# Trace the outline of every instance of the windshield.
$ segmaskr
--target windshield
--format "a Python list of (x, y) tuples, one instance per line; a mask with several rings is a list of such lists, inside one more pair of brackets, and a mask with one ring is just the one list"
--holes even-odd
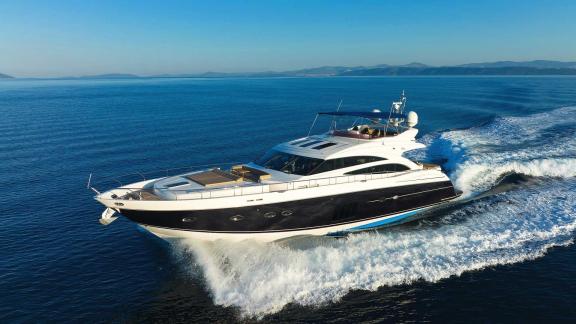
[(288, 174), (307, 175), (324, 161), (321, 159), (312, 158), (271, 150), (262, 157), (254, 162), (258, 165), (270, 169), (283, 172)]

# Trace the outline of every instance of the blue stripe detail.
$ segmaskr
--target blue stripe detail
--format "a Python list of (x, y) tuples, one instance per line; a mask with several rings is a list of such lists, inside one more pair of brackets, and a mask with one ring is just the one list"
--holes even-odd
[(364, 230), (372, 228), (376, 228), (381, 226), (399, 221), (410, 217), (414, 215), (427, 208), (419, 208), (421, 209), (414, 210), (381, 220), (371, 223), (351, 228), (336, 232), (331, 232), (326, 234), (326, 236), (337, 237), (342, 237), (346, 236), (351, 232)]
[(413, 211), (412, 211), (401, 214), (378, 221), (371, 223), (355, 227), (348, 229), (350, 231), (367, 229), (377, 227), (388, 224), (407, 218), (416, 214), (423, 209), (418, 209)]

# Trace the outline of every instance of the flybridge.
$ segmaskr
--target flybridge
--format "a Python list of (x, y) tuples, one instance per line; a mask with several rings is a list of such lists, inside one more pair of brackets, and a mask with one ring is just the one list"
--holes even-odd
[[(405, 113), (406, 101), (407, 99), (404, 92), (402, 92), (400, 100), (392, 103), (389, 112), (382, 112), (377, 109), (370, 111), (347, 111), (321, 112), (318, 113), (310, 130), (314, 127), (316, 120), (319, 116), (331, 116), (334, 118), (330, 128), (329, 134), (335, 136), (363, 139), (368, 140), (396, 136), (414, 127), (418, 122), (418, 115), (412, 111)], [(351, 127), (341, 128), (337, 128), (337, 124), (336, 117), (353, 117), (356, 119)]]

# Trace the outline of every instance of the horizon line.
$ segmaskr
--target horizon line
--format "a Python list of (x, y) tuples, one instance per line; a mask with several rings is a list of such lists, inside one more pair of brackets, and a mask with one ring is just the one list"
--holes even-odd
[(48, 76), (19, 76), (16, 74), (3, 73), (0, 69), (0, 75), (8, 76), (8, 78), (23, 79), (65, 79), (84, 78), (110, 76), (111, 77), (119, 77), (123, 76), (128, 77), (150, 78), (175, 77), (200, 77), (204, 75), (216, 74), (227, 75), (258, 74), (273, 73), (283, 73), (296, 72), (316, 69), (329, 68), (371, 69), (384, 68), (418, 68), (410, 65), (421, 65), (420, 68), (466, 67), (466, 65), (496, 64), (503, 63), (512, 63), (516, 64), (521, 63), (549, 62), (563, 64), (576, 64), (576, 61), (569, 61), (549, 59), (533, 59), (531, 60), (500, 60), (480, 62), (473, 62), (449, 65), (431, 65), (415, 61), (403, 64), (393, 64), (383, 63), (372, 65), (326, 65), (296, 68), (292, 69), (264, 70), (256, 71), (252, 70), (232, 72), (228, 72), (212, 70), (201, 72), (163, 72), (148, 74), (144, 74), (129, 72), (113, 72), (91, 73), (72, 75)]

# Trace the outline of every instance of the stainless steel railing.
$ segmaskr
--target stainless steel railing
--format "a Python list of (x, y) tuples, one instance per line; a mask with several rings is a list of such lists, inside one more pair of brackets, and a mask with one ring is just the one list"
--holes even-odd
[(231, 162), (229, 163), (223, 163), (207, 164), (173, 168), (152, 171), (142, 172), (137, 171), (130, 173), (118, 176), (96, 177), (91, 173), (88, 180), (87, 188), (99, 192), (103, 192), (118, 187), (124, 187), (127, 185), (137, 182), (172, 176), (198, 171), (209, 168), (213, 168), (241, 164), (243, 162)]
[[(231, 187), (205, 189), (207, 188), (186, 190), (172, 189), (136, 188), (125, 187), (119, 188), (126, 193), (113, 199), (127, 200), (125, 199), (144, 200), (187, 200), (208, 199), (252, 195), (273, 192), (280, 192), (342, 184), (348, 183), (363, 182), (395, 177), (412, 172), (419, 172), (424, 170), (406, 170), (408, 171), (381, 173), (376, 173), (356, 175), (347, 175), (331, 177), (281, 182), (277, 182), (257, 183), (245, 185), (239, 185)], [(144, 181), (147, 180), (143, 174)], [(162, 197), (158, 196), (159, 193)]]

